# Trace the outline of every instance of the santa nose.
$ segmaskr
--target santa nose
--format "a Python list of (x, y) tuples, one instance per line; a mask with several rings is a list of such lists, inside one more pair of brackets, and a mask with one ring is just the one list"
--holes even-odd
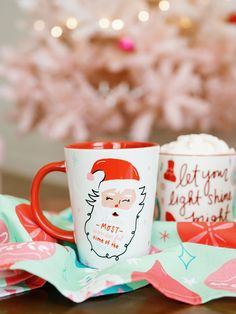
[(118, 208), (119, 204), (115, 204), (115, 208)]

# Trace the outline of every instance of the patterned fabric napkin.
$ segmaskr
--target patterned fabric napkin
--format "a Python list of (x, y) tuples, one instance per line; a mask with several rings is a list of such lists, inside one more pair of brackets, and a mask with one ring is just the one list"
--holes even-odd
[[(143, 287), (149, 283), (167, 297), (191, 304), (199, 304), (225, 296), (236, 296), (236, 223), (232, 222), (210, 223), (197, 223), (153, 222), (152, 245), (149, 255), (138, 258), (133, 258), (123, 262), (117, 262), (114, 266), (101, 270), (92, 269), (84, 266), (78, 260), (75, 246), (65, 243), (58, 243), (35, 224), (29, 203), (22, 199), (1, 195), (0, 200), (0, 297), (6, 296), (41, 287), (47, 281), (53, 285), (66, 297), (76, 302), (81, 302), (89, 298), (104, 295), (128, 292)], [(71, 210), (66, 210), (59, 214), (45, 214), (53, 223), (64, 228), (68, 228), (72, 226)]]

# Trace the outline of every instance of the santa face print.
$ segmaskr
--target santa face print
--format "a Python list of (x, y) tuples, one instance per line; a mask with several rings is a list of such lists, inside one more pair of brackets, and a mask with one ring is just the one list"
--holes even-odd
[[(119, 256), (124, 254), (128, 249), (136, 233), (138, 226), (138, 220), (144, 206), (144, 201), (146, 196), (145, 187), (140, 187), (139, 176), (138, 180), (132, 178), (117, 179), (114, 174), (114, 179), (106, 180), (103, 179), (97, 186), (97, 190), (93, 189), (88, 195), (87, 204), (89, 205), (88, 212), (88, 218), (85, 223), (84, 230), (91, 247), (91, 251), (99, 257), (109, 259), (119, 260)], [(135, 172), (135, 178), (137, 175)]]
[[(136, 194), (134, 189), (125, 189), (121, 192), (117, 191), (114, 187), (113, 189), (109, 189), (104, 191), (101, 193), (102, 199), (102, 206), (116, 210), (117, 209), (129, 210), (132, 206), (134, 203), (136, 199)], [(111, 214), (114, 216), (114, 213)]]

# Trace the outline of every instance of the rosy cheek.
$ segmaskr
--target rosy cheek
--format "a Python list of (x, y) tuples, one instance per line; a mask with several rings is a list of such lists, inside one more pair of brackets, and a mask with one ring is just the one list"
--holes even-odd
[(114, 207), (115, 202), (113, 201), (115, 200), (109, 200), (103, 199), (102, 202), (102, 206), (105, 207)]
[(102, 203), (102, 206), (107, 207), (109, 206), (109, 201), (104, 200)]
[(130, 201), (129, 202), (125, 201), (127, 202), (122, 202), (120, 208), (125, 210), (129, 210), (133, 205), (135, 200), (134, 199), (130, 199)]
[(122, 209), (128, 210), (129, 208), (130, 210), (130, 205), (131, 204), (127, 203), (122, 205)]

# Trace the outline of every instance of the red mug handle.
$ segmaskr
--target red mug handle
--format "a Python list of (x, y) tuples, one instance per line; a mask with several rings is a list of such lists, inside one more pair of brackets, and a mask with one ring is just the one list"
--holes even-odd
[(31, 188), (31, 206), (33, 214), (37, 224), (46, 232), (53, 237), (57, 239), (69, 242), (75, 242), (74, 232), (72, 231), (64, 230), (57, 227), (50, 222), (48, 220), (44, 215), (40, 208), (39, 201), (39, 196), (40, 186), (42, 181), (47, 174), (54, 171), (57, 171), (66, 173), (66, 168), (65, 161), (61, 161), (59, 162), (53, 162), (48, 164), (44, 166), (38, 171), (33, 180)]

